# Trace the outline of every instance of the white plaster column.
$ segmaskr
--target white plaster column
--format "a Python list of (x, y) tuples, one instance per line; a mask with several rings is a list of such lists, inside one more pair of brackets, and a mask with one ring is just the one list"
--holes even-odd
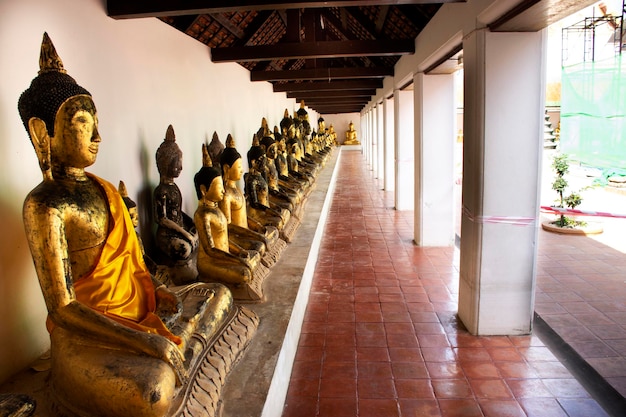
[(528, 334), (532, 329), (536, 268), (539, 203), (545, 80), (545, 31), (520, 33), (491, 33), (484, 29), (475, 31), (464, 37), (464, 128), (463, 211), (461, 229), (459, 317), (472, 334), (485, 335), (505, 335)]
[(384, 111), (382, 102), (376, 106), (377, 112), (376, 111), (377, 123), (377, 163), (376, 178), (382, 181), (379, 182), (381, 189), (383, 188), (383, 181), (385, 173), (384, 146), (385, 146), (384, 142), (385, 138), (384, 133)]
[(383, 111), (384, 141), (383, 145), (384, 151), (384, 190), (391, 191), (395, 191), (395, 177), (394, 173), (395, 169), (395, 156), (394, 151), (395, 147), (394, 134), (394, 102), (393, 98), (383, 99)]
[(368, 161), (368, 149), (367, 147), (369, 135), (369, 131), (368, 120), (369, 110), (362, 114), (360, 123), (361, 127), (361, 136), (362, 152), (364, 156), (366, 164)]
[(374, 173), (375, 177), (378, 167), (378, 138), (377, 134), (378, 130), (377, 125), (377, 107), (379, 106), (374, 106), (371, 111), (371, 124), (370, 122), (371, 133), (370, 137), (371, 139), (371, 163), (370, 168)]
[(414, 142), (415, 135), (414, 128), (414, 99), (412, 90), (395, 90), (394, 95), (395, 149), (395, 180), (396, 184), (395, 195), (395, 208), (398, 210), (412, 210), (414, 207)]
[(454, 196), (454, 148), (456, 123), (454, 78), (454, 74), (430, 75), (419, 73), (414, 76), (415, 120), (415, 197), (414, 220), (414, 242), (420, 246), (449, 246), (454, 244), (454, 215), (455, 211)]

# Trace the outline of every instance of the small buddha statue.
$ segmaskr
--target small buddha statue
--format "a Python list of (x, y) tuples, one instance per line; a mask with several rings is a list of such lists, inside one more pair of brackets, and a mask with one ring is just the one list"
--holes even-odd
[(198, 207), (194, 215), (194, 221), (199, 232), (200, 244), (197, 263), (199, 276), (199, 280), (206, 282), (220, 282), (226, 284), (231, 290), (235, 299), (246, 301), (257, 302), (263, 301), (262, 283), (269, 273), (268, 269), (260, 263), (260, 254), (255, 251), (249, 251), (229, 240), (228, 223), (225, 215), (219, 208), (218, 204), (224, 197), (223, 180), (218, 170), (211, 166), (203, 166), (193, 178), (198, 199)]
[[(19, 98), (18, 109), (36, 152), (43, 179), (26, 197), (23, 207), (23, 217), (27, 239), (48, 311), (47, 327), (51, 340), (48, 397), (53, 400), (54, 415), (101, 417), (137, 416), (148, 417), (163, 417), (183, 412), (208, 417), (211, 410), (217, 410), (221, 384), (209, 389), (205, 376), (198, 369), (222, 375), (228, 371), (258, 325), (258, 318), (251, 311), (234, 306), (230, 291), (221, 284), (197, 284), (169, 289), (163, 285), (155, 286), (142, 257), (141, 249), (128, 212), (115, 186), (84, 170), (95, 162), (102, 140), (99, 134), (96, 107), (89, 92), (68, 75), (48, 36), (44, 34), (41, 50), (39, 74)], [(217, 363), (216, 344), (228, 343), (233, 353)], [(240, 340), (230, 344), (226, 332), (241, 334)], [(199, 412), (194, 404), (203, 401), (203, 412)]]
[(198, 236), (192, 218), (182, 211), (182, 194), (175, 181), (182, 170), (182, 152), (175, 141), (175, 135), (173, 127), (169, 124), (164, 140), (157, 150), (156, 155), (157, 168), (160, 175), (160, 181), (153, 194), (155, 216), (155, 220), (158, 226), (156, 232), (156, 244), (161, 254), (155, 260), (170, 267), (170, 278), (176, 285), (195, 281), (198, 273), (195, 264)]
[(276, 141), (277, 150), (275, 160), (276, 169), (277, 169), (279, 177), (279, 183), (289, 188), (292, 188), (300, 191), (305, 199), (310, 194), (311, 193), (311, 184), (306, 177), (299, 175), (298, 171), (290, 172), (287, 157), (285, 138), (275, 128), (274, 135), (277, 140)]
[(345, 139), (343, 143), (343, 145), (359, 145), (360, 143), (357, 138), (357, 133), (355, 129), (354, 130), (354, 125), (352, 121), (349, 124), (348, 130), (345, 133)]
[(224, 197), (218, 204), (221, 210), (225, 215), (228, 222), (229, 236), (234, 236), (246, 241), (262, 241), (266, 249), (262, 261), (265, 266), (270, 267), (276, 263), (287, 244), (279, 236), (278, 230), (274, 227), (269, 225), (266, 226), (247, 216), (245, 196), (237, 184), (243, 175), (242, 158), (236, 149), (233, 137), (229, 134), (226, 141), (226, 147), (221, 157), (222, 174), (224, 182)]
[(248, 158), (249, 171), (244, 175), (245, 191), (248, 217), (266, 226), (272, 226), (277, 228), (281, 234), (281, 238), (289, 243), (291, 236), (285, 233), (284, 229), (291, 217), (290, 211), (282, 208), (270, 205), (268, 185), (263, 175), (265, 170), (265, 150), (258, 145), (258, 140), (255, 134), (253, 141), (253, 145), (248, 152), (247, 156)]
[(264, 136), (259, 144), (265, 149), (266, 174), (266, 178), (270, 195), (270, 200), (279, 206), (284, 207), (291, 211), (293, 213), (294, 210), (300, 203), (302, 195), (293, 189), (285, 186), (281, 187), (279, 183), (279, 176), (275, 161), (277, 154), (277, 145), (274, 139), (270, 136)]
[[(153, 276), (157, 274), (158, 267), (156, 263), (146, 254), (142, 239), (137, 229), (139, 225), (139, 215), (137, 205), (129, 196), (125, 183), (119, 180), (118, 191), (127, 209), (132, 225), (136, 232), (138, 240), (145, 264), (150, 272)], [(159, 285), (164, 283), (159, 281)]]
[(220, 140), (218, 136), (217, 132), (214, 131), (211, 142), (208, 144), (207, 149), (212, 162), (212, 166), (213, 166), (220, 170), (220, 161), (221, 155), (224, 149), (224, 144)]

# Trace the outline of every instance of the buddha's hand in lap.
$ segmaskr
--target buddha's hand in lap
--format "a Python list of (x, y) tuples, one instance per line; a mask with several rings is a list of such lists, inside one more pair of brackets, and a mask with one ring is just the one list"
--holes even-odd
[(176, 321), (181, 316), (183, 309), (182, 301), (172, 292), (164, 285), (156, 288), (155, 292), (157, 308), (156, 313), (167, 325)]

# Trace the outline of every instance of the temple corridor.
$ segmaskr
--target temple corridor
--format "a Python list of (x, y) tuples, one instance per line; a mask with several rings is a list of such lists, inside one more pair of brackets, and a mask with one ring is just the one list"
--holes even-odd
[(446, 416), (461, 417), (484, 416), (580, 416), (591, 417), (608, 415), (542, 341), (536, 336), (473, 337), (456, 319), (458, 291), (458, 250), (451, 247), (418, 247), (413, 244), (413, 213), (393, 210), (393, 193), (381, 191), (379, 181), (372, 176), (360, 151), (344, 151), (341, 158), (336, 187), (321, 247), (282, 417), (337, 417)]

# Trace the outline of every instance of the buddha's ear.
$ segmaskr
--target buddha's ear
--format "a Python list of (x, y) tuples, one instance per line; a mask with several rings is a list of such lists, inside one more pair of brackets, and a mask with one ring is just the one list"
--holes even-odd
[(206, 186), (203, 184), (201, 184), (199, 188), (200, 194), (202, 197), (203, 199), (208, 190)]
[(37, 117), (32, 117), (28, 122), (30, 137), (35, 150), (44, 179), (45, 180), (52, 180), (50, 154), (50, 137), (45, 122)]

